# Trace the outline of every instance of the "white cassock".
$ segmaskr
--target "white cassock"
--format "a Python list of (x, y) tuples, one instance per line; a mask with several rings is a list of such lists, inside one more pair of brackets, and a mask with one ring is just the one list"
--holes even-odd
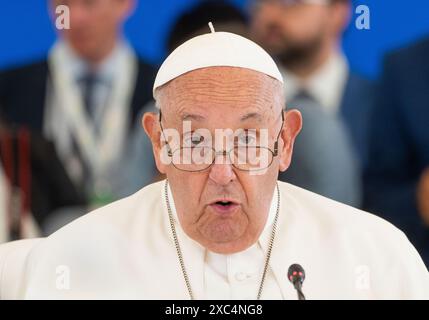
[[(133, 195), (90, 213), (66, 226), (47, 238), (33, 241), (30, 247), (19, 253), (9, 244), (0, 248), (0, 298), (16, 299), (189, 299), (172, 236), (164, 190), (165, 180), (146, 187)], [(304, 266), (307, 275), (302, 289), (308, 299), (429, 299), (429, 275), (419, 255), (403, 233), (382, 219), (283, 182), (279, 182), (280, 196), (280, 207), (277, 230), (267, 276), (261, 299), (296, 299), (296, 292), (287, 278), (288, 267), (295, 262)], [(185, 234), (176, 219), (175, 226), (193, 293), (197, 299), (256, 299), (277, 202), (275, 192), (266, 226), (257, 243), (246, 251), (230, 255), (220, 255), (209, 252)]]

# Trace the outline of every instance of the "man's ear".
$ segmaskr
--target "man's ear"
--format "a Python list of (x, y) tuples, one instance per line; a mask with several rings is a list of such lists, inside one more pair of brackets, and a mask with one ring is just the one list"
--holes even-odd
[(282, 172), (287, 170), (290, 165), (293, 151), (294, 142), (302, 127), (302, 118), (301, 113), (297, 110), (290, 110), (285, 112), (285, 116), (284, 125), (280, 136), (279, 153), (279, 170)]
[(166, 174), (166, 165), (162, 163), (161, 158), (161, 132), (158, 120), (159, 115), (155, 113), (151, 112), (146, 112), (143, 116), (142, 121), (142, 125), (152, 144), (153, 151), (156, 165), (158, 169), (162, 174)]

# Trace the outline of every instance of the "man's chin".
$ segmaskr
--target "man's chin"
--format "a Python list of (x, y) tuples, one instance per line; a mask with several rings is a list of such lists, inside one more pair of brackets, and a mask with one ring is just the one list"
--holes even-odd
[(90, 61), (94, 61), (99, 60), (101, 56), (100, 51), (98, 47), (94, 45), (94, 41), (89, 40), (85, 39), (86, 40), (81, 40), (79, 41), (75, 40), (70, 42), (74, 51), (83, 59)]
[[(221, 254), (233, 254), (245, 250), (253, 244), (257, 239), (253, 241), (246, 234), (246, 230), (237, 229), (238, 222), (227, 219), (223, 219), (223, 221), (213, 221), (210, 225), (205, 227), (200, 233), (201, 239), (203, 241), (199, 242), (210, 251)], [(224, 221), (229, 220), (231, 221)]]

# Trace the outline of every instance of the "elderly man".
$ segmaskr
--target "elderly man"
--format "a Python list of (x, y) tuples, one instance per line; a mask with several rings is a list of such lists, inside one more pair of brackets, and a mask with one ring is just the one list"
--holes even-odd
[(369, 298), (429, 298), (429, 275), (419, 256), (402, 232), (379, 218), (277, 180), (278, 172), (286, 170), (290, 163), (294, 141), (301, 128), (301, 116), (297, 110), (283, 111), (283, 79), (273, 60), (262, 48), (241, 36), (212, 29), (212, 33), (193, 38), (176, 49), (161, 66), (154, 84), (154, 95), (160, 109), (158, 114), (148, 113), (143, 116), (143, 125), (152, 142), (156, 165), (167, 176), (167, 180), (150, 185), (133, 195), (80, 218), (47, 238), (28, 243), (13, 243), (0, 247), (0, 291), (3, 298), (85, 298), (202, 299), (296, 299), (296, 295), (310, 299)]

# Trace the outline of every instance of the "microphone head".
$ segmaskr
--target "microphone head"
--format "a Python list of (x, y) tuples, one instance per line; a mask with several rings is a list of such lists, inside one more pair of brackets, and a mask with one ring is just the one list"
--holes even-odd
[(304, 282), (305, 278), (305, 272), (302, 266), (298, 264), (293, 264), (289, 267), (288, 272), (288, 278), (291, 283), (295, 285), (298, 281), (301, 285)]

